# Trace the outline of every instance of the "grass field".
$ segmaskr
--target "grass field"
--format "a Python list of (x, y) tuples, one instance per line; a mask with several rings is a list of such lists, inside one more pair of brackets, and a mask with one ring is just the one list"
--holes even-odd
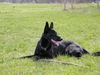
[(55, 29), (58, 33), (61, 36), (65, 39), (74, 41), (78, 43), (87, 50), (92, 53), (93, 52), (100, 51), (100, 9), (97, 9), (95, 5), (88, 5), (83, 8), (78, 8), (73, 10), (69, 9), (67, 11), (63, 11), (63, 7), (62, 5), (50, 4), (51, 5), (45, 4), (36, 4), (38, 5), (30, 4), (0, 4), (0, 75), (100, 75), (100, 57), (95, 57), (88, 55), (84, 55), (81, 59), (77, 59), (73, 57), (63, 56), (58, 56), (58, 57), (54, 59), (58, 61), (63, 61), (70, 62), (84, 66), (85, 67), (78, 67), (71, 65), (66, 65), (55, 63), (50, 62), (34, 61), (30, 59), (13, 59), (15, 58), (19, 58), (19, 57), (33, 54), (36, 46), (37, 42), (41, 36), (44, 27), (45, 21), (49, 21), (49, 22), (53, 21), (55, 25)]

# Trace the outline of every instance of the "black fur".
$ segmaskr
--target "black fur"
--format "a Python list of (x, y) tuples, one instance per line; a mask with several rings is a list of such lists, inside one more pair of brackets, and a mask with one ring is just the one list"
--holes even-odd
[[(39, 58), (51, 58), (58, 57), (56, 56), (60, 54), (61, 55), (68, 55), (78, 57), (80, 57), (84, 54), (90, 54), (90, 53), (79, 45), (71, 41), (64, 41), (61, 37), (57, 35), (57, 33), (53, 28), (53, 23), (52, 21), (49, 28), (49, 25), (47, 21), (44, 29), (44, 31), (41, 38), (38, 42), (35, 50), (34, 56), (38, 57)], [(100, 56), (100, 52), (96, 52), (96, 53), (91, 54), (95, 56)]]

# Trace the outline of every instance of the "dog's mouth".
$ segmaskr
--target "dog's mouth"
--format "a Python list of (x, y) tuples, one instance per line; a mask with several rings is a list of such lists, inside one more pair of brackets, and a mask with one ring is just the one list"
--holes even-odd
[(43, 50), (47, 50), (47, 49), (50, 45), (50, 41), (45, 37), (43, 37), (41, 41), (41, 47)]

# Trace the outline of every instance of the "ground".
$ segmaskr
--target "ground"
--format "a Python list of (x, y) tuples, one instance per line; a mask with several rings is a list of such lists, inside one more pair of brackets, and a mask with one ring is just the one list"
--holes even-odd
[(86, 49), (91, 53), (93, 52), (100, 51), (100, 9), (96, 8), (96, 5), (87, 4), (81, 5), (75, 9), (67, 9), (65, 12), (63, 9), (63, 5), (55, 4), (9, 4), (0, 4), (0, 74), (3, 75), (81, 75), (100, 75), (100, 57), (95, 57), (88, 55), (84, 55), (82, 58), (78, 59), (77, 59), (73, 57), (63, 56), (59, 56), (53, 60), (69, 62), (80, 65), (82, 66), (66, 65), (61, 64), (57, 63), (49, 62), (36, 61), (29, 59), (15, 59), (17, 58), (28, 55), (34, 54), (34, 52), (37, 42), (41, 36), (41, 35), (43, 31), (44, 25), (46, 21), (50, 21), (49, 22), (53, 21), (55, 25), (54, 24), (55, 29), (58, 33), (61, 36), (65, 39), (67, 40), (71, 40), (76, 42)]

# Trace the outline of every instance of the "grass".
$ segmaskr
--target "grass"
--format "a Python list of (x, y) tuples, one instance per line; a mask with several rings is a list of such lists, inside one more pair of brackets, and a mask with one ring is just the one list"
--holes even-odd
[(97, 10), (96, 5), (90, 6), (92, 5), (85, 5), (85, 9), (83, 4), (82, 6), (81, 4), (82, 8), (73, 9), (74, 10), (68, 9), (67, 11), (63, 11), (63, 7), (62, 5), (50, 4), (51, 5), (45, 4), (0, 4), (0, 74), (3, 75), (81, 75), (100, 75), (100, 57), (95, 57), (88, 55), (84, 55), (81, 59), (77, 59), (73, 57), (63, 56), (59, 56), (54, 60), (61, 61), (71, 62), (84, 66), (88, 66), (86, 67), (78, 67), (70, 65), (66, 65), (49, 62), (49, 63), (46, 62), (34, 61), (30, 59), (13, 59), (19, 57), (28, 55), (33, 54), (36, 46), (37, 42), (41, 36), (44, 27), (45, 21), (49, 21), (49, 22), (53, 21), (55, 25), (54, 24), (55, 29), (58, 33), (61, 36), (65, 39), (74, 41), (78, 43), (83, 47), (87, 49), (88, 51), (92, 53), (93, 52), (100, 51), (100, 9), (98, 9)]

